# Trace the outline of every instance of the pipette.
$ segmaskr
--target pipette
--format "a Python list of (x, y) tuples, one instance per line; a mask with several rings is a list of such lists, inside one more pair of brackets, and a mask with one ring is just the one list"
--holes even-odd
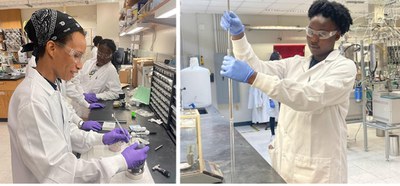
[(128, 135), (126, 134), (124, 129), (123, 129), (121, 125), (115, 116), (115, 113), (113, 113), (112, 116), (115, 120), (117, 124), (124, 134), (128, 141), (129, 141)]

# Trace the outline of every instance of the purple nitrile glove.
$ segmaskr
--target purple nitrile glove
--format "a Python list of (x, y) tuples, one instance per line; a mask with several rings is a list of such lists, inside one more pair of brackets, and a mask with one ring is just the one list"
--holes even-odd
[(269, 99), (269, 102), (270, 108), (275, 108), (275, 104), (273, 100), (271, 99)]
[(98, 103), (91, 103), (89, 107), (91, 110), (96, 109), (103, 108), (106, 106), (104, 104)]
[(137, 149), (138, 145), (138, 143), (135, 143), (123, 150), (123, 152), (121, 153), (124, 157), (128, 166), (128, 169), (132, 169), (138, 167), (145, 162), (149, 148), (148, 146), (143, 147), (145, 148)]
[(220, 25), (224, 30), (228, 30), (229, 29), (231, 35), (238, 35), (244, 32), (245, 28), (238, 16), (233, 12), (231, 11), (225, 11), (222, 17), (221, 18)]
[(225, 56), (222, 64), (220, 73), (222, 76), (230, 78), (234, 80), (242, 82), (247, 83), (249, 78), (254, 74), (254, 70), (246, 63), (242, 61), (238, 60), (231, 56)]
[(124, 141), (124, 142), (128, 143), (131, 137), (130, 137), (129, 133), (126, 129), (116, 128), (111, 131), (103, 135), (103, 139), (102, 140), (105, 145), (110, 145), (120, 141)]
[(86, 101), (90, 103), (94, 103), (99, 101), (98, 100), (95, 93), (83, 93), (84, 96)]
[(81, 129), (82, 129), (86, 131), (90, 131), (91, 130), (96, 131), (96, 132), (101, 130), (102, 128), (102, 126), (99, 122), (95, 121), (86, 121), (82, 123)]

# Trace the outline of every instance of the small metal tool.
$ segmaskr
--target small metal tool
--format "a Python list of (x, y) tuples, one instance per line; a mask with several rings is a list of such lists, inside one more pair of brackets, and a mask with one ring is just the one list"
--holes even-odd
[(155, 148), (155, 151), (159, 150), (162, 146), (163, 148), (163, 145), (159, 145), (159, 146)]
[(152, 168), (153, 171), (157, 170), (158, 171), (166, 177), (170, 177), (170, 172), (160, 167), (160, 164), (158, 164), (153, 167)]

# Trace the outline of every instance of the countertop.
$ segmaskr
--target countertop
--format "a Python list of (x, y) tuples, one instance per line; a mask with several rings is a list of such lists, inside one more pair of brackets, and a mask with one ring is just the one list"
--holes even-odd
[(18, 80), (25, 77), (25, 74), (21, 74), (17, 76), (12, 76), (8, 74), (2, 73), (4, 74), (0, 74), (0, 80), (3, 81), (11, 81)]
[[(156, 135), (148, 135), (147, 139), (150, 143), (149, 147), (148, 156), (146, 162), (149, 169), (158, 164), (163, 168), (169, 171), (171, 175), (168, 179), (159, 172), (150, 170), (150, 173), (155, 183), (176, 183), (176, 147), (168, 135), (166, 129), (162, 126), (148, 121), (151, 117), (144, 117), (137, 113), (136, 114), (136, 118), (132, 119), (131, 115), (131, 111), (124, 108), (113, 108), (112, 101), (106, 101), (102, 103), (106, 105), (106, 108), (93, 110), (89, 114), (89, 119), (99, 121), (115, 121), (110, 114), (115, 113), (116, 117), (119, 121), (126, 121), (126, 125), (121, 122), (122, 127), (126, 128), (130, 125), (140, 125), (147, 128), (151, 132), (156, 132)], [(134, 110), (140, 109), (148, 111), (151, 110), (146, 106), (138, 108), (134, 107), (133, 111)], [(157, 147), (161, 145), (164, 145), (159, 150), (155, 151), (156, 146)]]

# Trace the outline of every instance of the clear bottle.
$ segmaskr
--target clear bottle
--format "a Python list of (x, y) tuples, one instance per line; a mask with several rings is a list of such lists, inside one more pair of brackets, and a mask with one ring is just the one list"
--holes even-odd
[(193, 165), (194, 163), (194, 156), (192, 147), (194, 146), (190, 145), (189, 147), (189, 151), (187, 155), (187, 161), (189, 165)]

